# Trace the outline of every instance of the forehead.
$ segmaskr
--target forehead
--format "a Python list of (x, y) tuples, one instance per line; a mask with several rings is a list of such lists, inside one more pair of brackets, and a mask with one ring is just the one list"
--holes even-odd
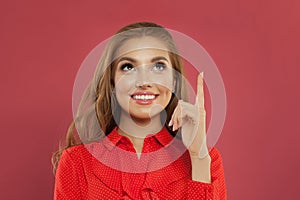
[(168, 54), (168, 49), (164, 43), (160, 40), (153, 37), (148, 36), (146, 37), (136, 38), (130, 39), (126, 41), (120, 46), (116, 52), (116, 57), (118, 57), (130, 54), (141, 54), (145, 53), (149, 55), (149, 53), (156, 54), (163, 54), (167, 56)]

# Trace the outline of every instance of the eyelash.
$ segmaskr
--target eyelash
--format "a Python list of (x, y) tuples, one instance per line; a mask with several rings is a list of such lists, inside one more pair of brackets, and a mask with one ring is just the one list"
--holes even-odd
[[(165, 63), (161, 62), (158, 62), (153, 65), (153, 69), (156, 71), (162, 71), (167, 67)], [(130, 63), (125, 63), (121, 65), (120, 69), (123, 71), (129, 71), (134, 70), (135, 67)], [(154, 69), (157, 67), (159, 67), (159, 69)], [(129, 68), (131, 69), (128, 69)]]
[(166, 64), (162, 62), (159, 62), (155, 63), (153, 68), (157, 67), (161, 68), (156, 71), (162, 71), (166, 68)]
[(133, 69), (135, 67), (131, 64), (129, 63), (125, 63), (121, 65), (120, 69), (123, 71), (129, 71), (132, 69), (124, 69), (129, 67)]

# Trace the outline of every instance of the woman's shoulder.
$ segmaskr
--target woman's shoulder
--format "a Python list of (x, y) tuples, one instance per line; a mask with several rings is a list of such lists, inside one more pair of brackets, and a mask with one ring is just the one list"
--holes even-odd
[(74, 171), (76, 168), (76, 171), (83, 171), (83, 169), (90, 167), (92, 164), (92, 156), (88, 149), (88, 145), (83, 144), (79, 144), (68, 148), (63, 151), (58, 164), (58, 168), (66, 169), (70, 169), (71, 167)]
[(222, 156), (219, 150), (215, 147), (211, 147), (209, 151), (209, 154), (211, 158), (211, 162), (215, 164), (222, 164)]
[(63, 154), (67, 154), (72, 157), (74, 158), (78, 157), (85, 158), (90, 157), (90, 156), (101, 152), (107, 149), (103, 148), (105, 146), (100, 142), (91, 142), (93, 143), (84, 144), (80, 144), (73, 146), (72, 146), (68, 148), (63, 151)]
[(209, 152), (211, 159), (211, 168), (212, 176), (215, 177), (224, 176), (224, 170), (222, 158), (220, 151), (215, 147), (212, 147)]
[(81, 160), (85, 160), (90, 157), (90, 154), (88, 150), (89, 146), (90, 145), (81, 144), (77, 144), (79, 145), (72, 146), (64, 150), (62, 153), (61, 159), (69, 159), (75, 161)]
[(77, 154), (85, 150), (85, 148), (84, 144), (80, 144), (76, 145), (69, 147), (68, 148), (64, 150), (64, 152), (69, 154), (72, 155)]
[(209, 154), (212, 160), (221, 160), (222, 158), (221, 159), (221, 154), (219, 150), (215, 147), (211, 147), (209, 151)]

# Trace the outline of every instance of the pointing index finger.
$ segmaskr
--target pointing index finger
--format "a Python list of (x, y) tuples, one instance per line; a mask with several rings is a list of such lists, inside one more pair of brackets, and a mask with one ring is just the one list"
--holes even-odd
[(203, 77), (204, 73), (202, 72), (198, 75), (197, 82), (197, 91), (195, 104), (199, 106), (200, 109), (204, 109), (204, 97), (203, 82)]

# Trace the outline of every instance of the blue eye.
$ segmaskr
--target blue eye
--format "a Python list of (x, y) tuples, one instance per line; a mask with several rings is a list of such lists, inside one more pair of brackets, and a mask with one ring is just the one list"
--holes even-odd
[(159, 71), (163, 71), (166, 67), (166, 65), (164, 63), (160, 62), (156, 63), (155, 64), (153, 67), (154, 70)]
[(127, 71), (134, 70), (134, 66), (133, 65), (129, 63), (124, 63), (126, 64), (121, 65), (121, 70), (123, 71)]

